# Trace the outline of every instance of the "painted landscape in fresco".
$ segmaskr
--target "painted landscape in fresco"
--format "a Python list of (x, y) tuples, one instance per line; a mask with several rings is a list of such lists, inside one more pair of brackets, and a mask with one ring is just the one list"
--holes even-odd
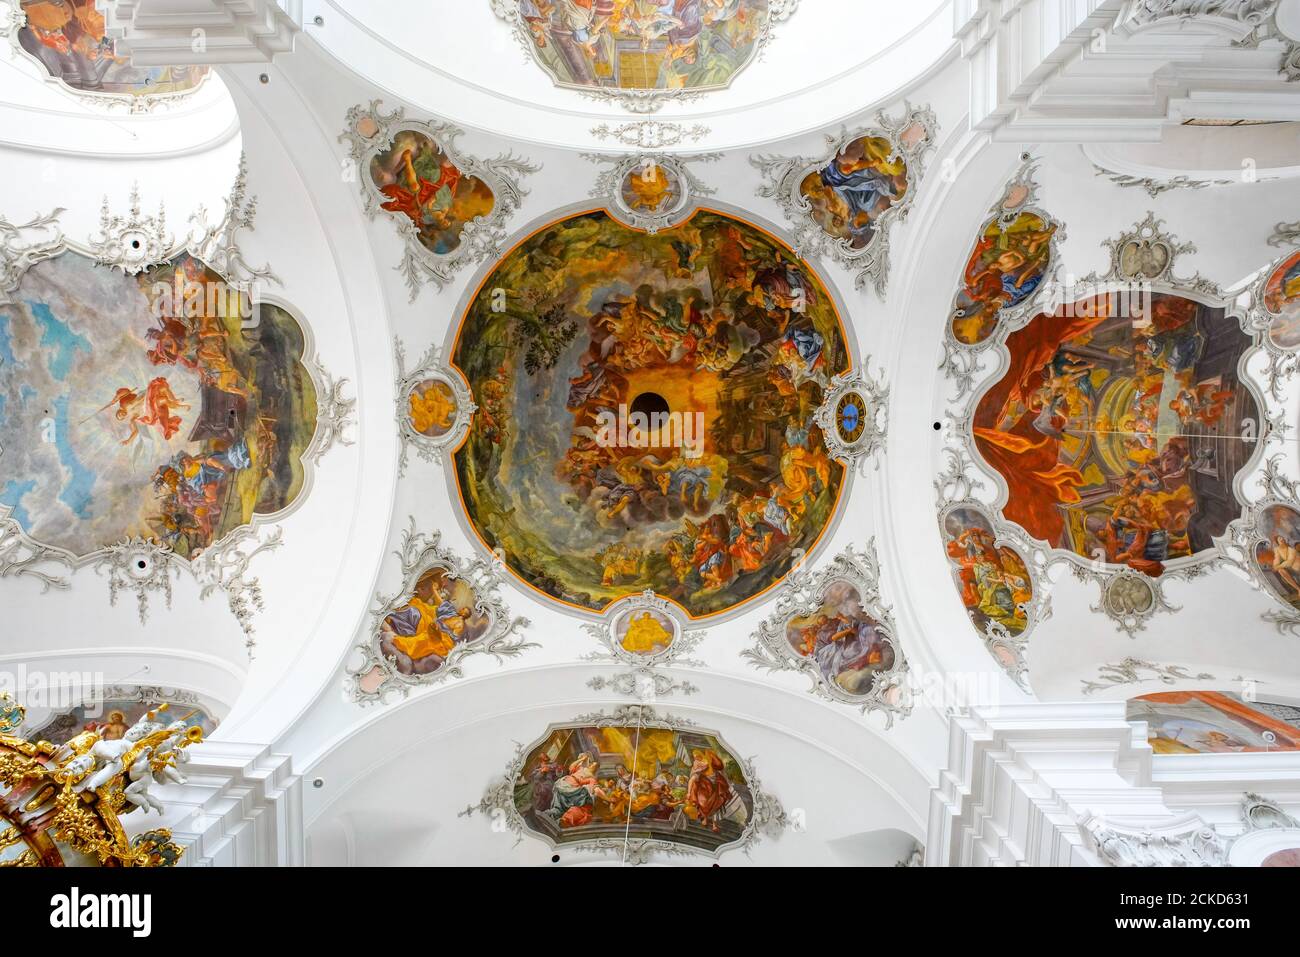
[(1028, 300), (1041, 286), (1051, 259), (1051, 239), (1057, 228), (1035, 213), (1022, 212), (1004, 229), (996, 217), (988, 222), (971, 253), (963, 274), (963, 285), (956, 298), (951, 324), (954, 337), (963, 344), (974, 345), (984, 341), (995, 331), (1001, 314)]
[(827, 234), (857, 250), (867, 247), (875, 235), (877, 222), (884, 213), (903, 199), (909, 187), (906, 161), (900, 156), (894, 156), (894, 148), (889, 139), (878, 136), (864, 136), (851, 141), (822, 168), (808, 174), (800, 184), (799, 193), (809, 207), (811, 217)]
[(1300, 348), (1300, 250), (1284, 260), (1270, 275), (1265, 283), (1263, 301), (1265, 309), (1273, 319), (1270, 334), (1277, 344), (1286, 349)]
[(380, 625), (380, 646), (383, 653), (403, 675), (428, 675), (440, 669), (456, 646), (471, 643), (484, 635), (491, 625), (491, 614), (480, 607), (474, 588), (467, 582), (441, 568), (432, 568), (423, 573), (417, 581), (413, 594), (402, 606), (386, 616)]
[[(1220, 692), (1189, 691), (1152, 694), (1129, 700), (1127, 716), (1130, 721), (1146, 721), (1148, 725), (1148, 742), (1157, 754), (1186, 754), (1300, 750), (1300, 708), (1288, 705), (1244, 701), (1236, 695)], [(1274, 738), (1271, 743), (1263, 737), (1270, 732)]]
[(316, 432), (316, 391), (302, 360), (304, 333), (290, 313), (268, 303), (254, 307), (201, 262), (185, 255), (134, 277), (71, 251), (31, 267), (13, 296), (16, 303), (0, 307), (0, 441), (4, 467), (0, 477), (0, 504), (33, 539), (81, 556), (134, 536), (152, 539), (188, 558), (260, 514), (272, 514), (292, 504), (304, 486), (303, 456)]
[[(88, 702), (53, 716), (27, 734), (30, 739), (48, 741), (54, 744), (64, 744), (73, 737), (85, 731), (96, 731), (102, 740), (120, 740), (128, 728), (144, 717), (147, 712), (158, 708), (164, 701), (154, 700), (143, 703), (135, 699), (106, 699), (102, 701)], [(185, 720), (189, 726), (198, 726), (203, 730), (205, 737), (217, 728), (217, 721), (195, 706), (176, 702), (165, 702), (168, 708), (161, 714), (166, 722)]]
[(811, 549), (835, 511), (844, 469), (830, 459), (814, 417), (832, 375), (848, 368), (841, 323), (826, 288), (788, 248), (750, 225), (718, 213), (700, 210), (684, 224), (652, 235), (626, 228), (601, 211), (572, 217), (537, 232), (504, 258), (467, 310), (452, 359), (470, 383), (478, 410), (455, 462), (460, 494), (476, 532), (523, 580), (560, 601), (598, 611), (620, 596), (652, 589), (698, 617), (726, 610), (766, 589), (786, 575), (796, 549)]
[(822, 604), (809, 615), (791, 618), (786, 627), (786, 639), (798, 655), (814, 660), (825, 681), (849, 696), (863, 696), (871, 693), (877, 673), (893, 668), (895, 661), (894, 647), (881, 623), (868, 615), (862, 607), (860, 593), (850, 582), (836, 581), (828, 587)]
[(1013, 637), (1023, 633), (1028, 623), (1026, 608), (1033, 598), (1032, 580), (1020, 555), (1009, 546), (995, 546), (997, 536), (988, 519), (979, 510), (968, 507), (957, 507), (948, 512), (944, 520), (946, 551), (957, 575), (963, 604), (972, 622), (980, 634), (986, 634), (989, 623), (997, 622)]
[(585, 89), (670, 90), (704, 91), (723, 88), (751, 61), (768, 27), (768, 0), (517, 0), (523, 20), (529, 31), (536, 59), (559, 85)]
[(706, 733), (618, 726), (560, 728), (529, 753), (515, 783), (515, 806), (528, 828), (557, 845), (601, 839), (662, 840), (715, 853), (740, 839), (753, 811), (752, 797), (740, 764), (717, 738)]
[(401, 130), (394, 137), (388, 148), (376, 154), (370, 162), (370, 175), (375, 185), (387, 199), (381, 203), (381, 208), (409, 220), (415, 227), (421, 244), (435, 255), (448, 255), (458, 248), (466, 224), (476, 218), (490, 214), (495, 206), (495, 198), (489, 186), (478, 177), (464, 174), (437, 142), (422, 132), (414, 130)]
[(133, 67), (127, 57), (116, 55), (112, 41), (106, 37), (103, 15), (96, 10), (95, 0), (23, 0), (20, 4), (28, 22), (18, 33), (18, 43), (45, 67), (49, 74), (77, 91), (133, 95), (177, 94), (196, 88), (207, 74), (209, 68), (199, 66)]
[(1166, 562), (1199, 554), (1241, 513), (1231, 483), (1258, 447), (1243, 422), (1261, 423), (1257, 400), (1238, 375), (1238, 361), (1253, 342), (1224, 311), (1176, 295), (1155, 293), (1141, 309), (1126, 309), (1119, 295), (1086, 300), (1054, 315), (1041, 315), (1007, 338), (1011, 366), (979, 401), (974, 418), (974, 440), (981, 456), (1006, 479), (1010, 495), (1001, 512), (1033, 537), (1086, 558), (1126, 565), (1152, 576), (1161, 574)]

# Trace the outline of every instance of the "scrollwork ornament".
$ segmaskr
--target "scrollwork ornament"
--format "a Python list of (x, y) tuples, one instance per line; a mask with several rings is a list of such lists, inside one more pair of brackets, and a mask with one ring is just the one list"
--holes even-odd
[[(898, 639), (891, 608), (883, 602), (880, 591), (878, 558), (873, 538), (861, 552), (849, 546), (815, 573), (800, 565), (792, 569), (779, 589), (772, 613), (753, 635), (754, 647), (741, 651), (741, 656), (756, 668), (769, 672), (793, 671), (805, 674), (811, 681), (811, 692), (825, 699), (854, 705), (864, 714), (877, 711), (884, 715), (886, 729), (891, 727), (895, 719), (908, 717), (913, 707), (913, 695), (908, 683), (909, 665)], [(832, 586), (846, 584), (856, 593), (862, 614), (871, 620), (878, 639), (892, 650), (893, 660), (889, 667), (875, 672), (868, 691), (861, 694), (851, 694), (825, 676), (816, 660), (797, 651), (787, 636), (791, 619), (811, 617), (824, 603)]]
[(1289, 82), (1300, 80), (1300, 43), (1281, 29), (1277, 19), (1282, 0), (1138, 0), (1128, 11), (1128, 21), (1140, 25), (1150, 24), (1166, 19), (1186, 20), (1199, 17), (1223, 19), (1249, 31), (1231, 43), (1234, 47), (1256, 49), (1265, 41), (1276, 40), (1284, 47), (1277, 71)]
[(172, 256), (175, 244), (174, 237), (166, 231), (164, 205), (160, 202), (157, 215), (142, 215), (138, 183), (131, 190), (128, 213), (124, 215), (111, 213), (107, 195), (103, 199), (99, 232), (90, 239), (89, 247), (97, 263), (119, 269), (127, 275), (136, 275), (169, 260)]
[(507, 237), (505, 225), (528, 191), (521, 185), (521, 178), (542, 168), (511, 152), (487, 160), (459, 153), (455, 142), (464, 132), (451, 124), (408, 120), (402, 107), (384, 113), (380, 100), (372, 100), (368, 106), (354, 105), (346, 114), (345, 129), (337, 138), (346, 145), (362, 195), (365, 212), (372, 220), (381, 213), (381, 204), (387, 201), (368, 171), (376, 155), (389, 150), (399, 132), (410, 131), (426, 136), (464, 176), (480, 179), (493, 194), (493, 209), (464, 223), (456, 248), (444, 253), (433, 252), (420, 241), (418, 226), (408, 217), (394, 215), (394, 222), (406, 245), (402, 261), (395, 268), (402, 274), (413, 302), (424, 283), (432, 283), (439, 289), (444, 288), (461, 268), (497, 257)]
[[(577, 716), (572, 720), (550, 726), (542, 736), (529, 745), (519, 744), (502, 777), (490, 785), (478, 803), (466, 807), (458, 816), (467, 817), (479, 814), (492, 819), (494, 829), (514, 834), (517, 843), (527, 835), (544, 841), (553, 848), (558, 846), (549, 837), (530, 828), (518, 810), (515, 799), (516, 784), (522, 776), (529, 756), (558, 730), (586, 727), (631, 727), (695, 733), (710, 736), (725, 745), (724, 737), (716, 732), (700, 728), (695, 722), (666, 713), (662, 714), (646, 703), (617, 706), (611, 713), (597, 712)], [(562, 845), (575, 853), (616, 854), (627, 864), (640, 865), (661, 856), (701, 855), (719, 858), (728, 851), (739, 850), (747, 853), (765, 837), (778, 837), (791, 823), (779, 799), (764, 789), (752, 759), (741, 758), (727, 746), (739, 766), (752, 802), (752, 812), (738, 839), (711, 852), (696, 846), (663, 839), (597, 839)]]
[[(64, 552), (32, 540), (13, 517), (0, 516), (0, 579), (11, 577), (29, 577), (42, 582), (42, 594), (54, 589), (68, 589), (72, 585), (68, 577), (55, 573), (49, 566), (51, 562), (71, 570), (74, 566)], [(0, 506), (0, 511), (9, 512), (7, 508)]]
[(107, 572), (110, 592), (110, 605), (116, 606), (121, 591), (128, 590), (136, 594), (140, 625), (147, 624), (149, 608), (149, 594), (157, 592), (163, 596), (166, 606), (170, 609), (172, 601), (172, 578), (178, 571), (178, 557), (170, 548), (140, 537), (133, 537), (110, 546), (96, 562), (95, 569)]
[[(1267, 357), (1267, 363), (1262, 373), (1267, 383), (1270, 396), (1279, 404), (1286, 400), (1284, 384), (1300, 370), (1300, 340), (1286, 344), (1280, 343), (1274, 335), (1274, 331), (1281, 333), (1300, 319), (1271, 311), (1267, 304), (1267, 290), (1271, 279), (1290, 259), (1293, 253), (1289, 253), (1270, 262), (1251, 284), (1247, 293), (1249, 304), (1245, 328), (1258, 335)], [(1269, 242), (1273, 245), (1282, 245), (1272, 241), (1278, 237), (1276, 232)], [(1289, 224), (1279, 224), (1279, 230)]]
[(1168, 179), (1161, 180), (1150, 177), (1114, 172), (1094, 163), (1095, 174), (1106, 179), (1114, 185), (1123, 188), (1141, 188), (1153, 199), (1166, 192), (1181, 189), (1193, 190), (1234, 185), (1236, 181), (1223, 179), (1205, 180), (1194, 179), (1186, 174), (1176, 175)]
[[(878, 380), (861, 370), (835, 376), (814, 416), (830, 455), (858, 469), (860, 474), (865, 474), (867, 464), (874, 461), (877, 469), (880, 463), (876, 453), (883, 451), (888, 429), (889, 387), (883, 384), (884, 371), (882, 367)], [(871, 356), (863, 356), (862, 369), (869, 365)]]
[[(396, 553), (401, 565), (403, 584), (400, 590), (388, 596), (376, 593), (367, 638), (354, 647), (347, 685), (351, 698), (361, 704), (384, 703), (408, 695), (412, 689), (463, 676), (462, 660), (469, 655), (488, 655), (501, 662), (539, 645), (526, 639), (522, 633), (531, 623), (524, 617), (512, 617), (499, 593), (503, 573), (501, 562), (461, 558), (442, 545), (440, 533), (417, 533), (413, 516)], [(487, 631), (471, 641), (457, 642), (435, 670), (424, 673), (404, 673), (382, 646), (384, 621), (408, 605), (422, 576), (439, 569), (449, 578), (463, 580), (473, 591), (476, 613), (488, 615)]]
[[(595, 690), (610, 690), (649, 703), (678, 691), (689, 696), (700, 690), (687, 680), (678, 681), (658, 669), (666, 666), (704, 668), (704, 662), (688, 656), (706, 637), (705, 631), (687, 628), (687, 621), (676, 606), (648, 589), (640, 594), (619, 600), (608, 607), (601, 623), (583, 625), (583, 630), (600, 644), (601, 650), (582, 655), (584, 661), (613, 661), (628, 667), (625, 672), (592, 678), (587, 685)], [(657, 643), (644, 650), (631, 650), (627, 643), (637, 637), (636, 629), (649, 630), (665, 640), (661, 648)]]
[(1204, 682), (1217, 680), (1213, 674), (1203, 672), (1192, 674), (1185, 666), (1157, 663), (1127, 655), (1118, 663), (1099, 666), (1096, 679), (1082, 681), (1082, 694), (1090, 695), (1125, 685), (1156, 681), (1167, 686), (1173, 686), (1180, 682)]
[(258, 198), (248, 192), (248, 170), (246, 154), (241, 153), (236, 175), (230, 194), (223, 201), (222, 217), (211, 223), (206, 207), (200, 206), (190, 217), (190, 230), (186, 251), (218, 273), (233, 287), (250, 293), (257, 283), (280, 283), (268, 264), (257, 267), (248, 262), (240, 246), (240, 234), (255, 227)]
[(1279, 222), (1267, 241), (1270, 246), (1280, 247), (1285, 245), (1300, 246), (1300, 220), (1293, 222)]
[(634, 228), (652, 234), (679, 224), (689, 218), (696, 207), (698, 197), (713, 195), (716, 191), (705, 184), (689, 167), (688, 163), (710, 163), (721, 159), (723, 154), (711, 153), (676, 156), (651, 153), (637, 153), (624, 156), (584, 153), (581, 158), (604, 166), (588, 195), (605, 200), (610, 212), (620, 221)]
[(56, 208), (47, 214), (35, 216), (25, 223), (15, 225), (0, 217), (0, 306), (12, 303), (11, 295), (17, 288), (28, 269), (36, 263), (60, 255), (68, 246), (59, 226), (58, 219), (65, 210), (61, 208)]
[(249, 577), (250, 564), (257, 555), (274, 550), (283, 544), (283, 530), (277, 527), (263, 535), (254, 526), (242, 526), (220, 541), (196, 554), (192, 561), (192, 567), (200, 588), (200, 599), (206, 599), (218, 590), (226, 595), (229, 608), (245, 635), (245, 643), (250, 661), (255, 647), (252, 622), (254, 613), (264, 609), (264, 599), (260, 580), (255, 576)]
[(334, 446), (351, 446), (356, 443), (349, 432), (356, 427), (356, 398), (344, 395), (350, 380), (346, 378), (335, 379), (325, 368), (319, 356), (307, 365), (317, 383), (318, 400), (317, 432), (311, 448), (307, 454), (314, 462), (319, 463)]
[[(927, 155), (934, 147), (938, 121), (931, 109), (905, 103), (902, 113), (895, 118), (879, 111), (875, 126), (842, 131), (839, 137), (827, 137), (827, 152), (820, 157), (765, 155), (751, 156), (750, 161), (764, 179), (756, 195), (775, 200), (794, 229), (794, 250), (803, 258), (828, 256), (855, 273), (855, 284), (860, 289), (870, 282), (878, 295), (883, 298), (888, 280), (891, 226), (906, 218), (922, 181)], [(891, 145), (890, 161), (903, 160), (906, 169), (907, 187), (904, 195), (874, 220), (871, 238), (861, 248), (854, 248), (851, 239), (833, 237), (814, 219), (812, 206), (801, 190), (804, 180), (823, 169), (855, 141), (865, 137), (886, 139)]]
[[(408, 374), (405, 370), (406, 358), (404, 345), (398, 340), (395, 345), (395, 356), (398, 370), (396, 419), (401, 443), (399, 475), (405, 475), (408, 462), (408, 452), (412, 447), (422, 460), (441, 465), (445, 463), (447, 454), (461, 443), (477, 410), (470, 388), (459, 372), (443, 362), (441, 348), (432, 345)], [(415, 406), (429, 398), (429, 390), (435, 390), (436, 409), (429, 413), (430, 423), (423, 432), (415, 427)]]
[(591, 129), (590, 134), (598, 141), (612, 140), (624, 146), (646, 150), (660, 150), (674, 147), (686, 142), (697, 142), (711, 133), (710, 127), (699, 123), (689, 125), (648, 120), (618, 124), (601, 123)]
[[(1216, 283), (1197, 274), (1185, 278), (1177, 270), (1179, 257), (1195, 250), (1193, 243), (1181, 241), (1163, 228), (1163, 222), (1150, 214), (1102, 245), (1109, 251), (1110, 264), (1104, 275), (1094, 272), (1079, 280), (1069, 276), (1064, 284), (1054, 281), (1034, 315), (1055, 315), (1080, 303), (1095, 309), (1104, 300), (1109, 308), (1147, 312), (1155, 295), (1181, 296), (1223, 311), (1251, 340), (1240, 359), (1242, 369), (1261, 348), (1264, 334), (1238, 296), (1230, 299)], [(1156, 613), (1178, 611), (1165, 594), (1168, 581), (1197, 579), (1222, 563), (1222, 557), (1210, 546), (1193, 555), (1165, 560), (1156, 576), (1142, 574), (1129, 565), (1109, 561), (1100, 547), (1089, 556), (1033, 538), (1012, 523), (999, 522), (999, 531), (1009, 529), (1030, 546), (1035, 565), (1045, 572), (1060, 562), (1066, 562), (1077, 579), (1097, 583), (1100, 595), (1092, 610), (1106, 615), (1124, 632), (1134, 638)], [(973, 387), (973, 371), (962, 386), (963, 393), (972, 395), (962, 411), (951, 413), (944, 444), (960, 447), (961, 470), (956, 479), (976, 487), (990, 481), (995, 491), (981, 503), (990, 515), (1000, 516), (1012, 493), (1004, 476), (987, 465), (979, 454), (974, 437), (975, 411), (991, 384), (989, 377)], [(1282, 408), (1270, 407), (1266, 394), (1250, 376), (1239, 377), (1260, 413), (1260, 421), (1245, 420), (1241, 440), (1253, 448), (1247, 463), (1236, 472), (1232, 490), (1238, 501), (1244, 501), (1240, 485), (1264, 457), (1269, 446), (1285, 437), (1287, 426)], [(1013, 330), (1002, 324), (989, 339), (998, 346), (992, 353), (1000, 370), (1007, 369), (1007, 337)], [(1022, 329), (1033, 318), (1013, 324)]]
[(1217, 831), (1194, 813), (1159, 827), (1152, 827), (1147, 824), (1128, 826), (1118, 820), (1108, 821), (1089, 812), (1079, 820), (1078, 825), (1087, 845), (1105, 865), (1119, 867), (1190, 866), (1225, 866), (1227, 862), (1227, 847)]

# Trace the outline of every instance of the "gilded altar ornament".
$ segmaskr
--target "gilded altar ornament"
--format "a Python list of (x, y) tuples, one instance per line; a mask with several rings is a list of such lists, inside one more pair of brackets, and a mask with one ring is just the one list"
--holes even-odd
[(0, 812), (5, 827), (0, 837), (0, 867), (47, 866), (155, 867), (175, 865), (183, 853), (167, 828), (155, 828), (130, 837), (120, 818), (136, 810), (163, 813), (165, 805), (150, 791), (159, 781), (180, 784), (187, 782), (178, 767), (189, 759), (185, 749), (203, 740), (202, 727), (188, 724), (189, 715), (166, 724), (161, 719), (168, 706), (165, 702), (147, 713), (116, 738), (107, 737), (108, 728), (82, 732), (61, 745), (42, 740), (30, 741), (16, 732), (26, 714), (8, 693), (0, 693)]

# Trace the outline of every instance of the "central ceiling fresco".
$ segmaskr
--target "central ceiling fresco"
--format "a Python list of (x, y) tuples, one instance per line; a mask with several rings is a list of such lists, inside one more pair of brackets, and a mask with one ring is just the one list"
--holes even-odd
[(601, 211), (578, 214), (535, 232), (501, 260), (470, 302), (457, 337), (452, 361), (470, 385), (478, 410), (454, 460), (459, 493), (475, 532), (528, 585), (567, 605), (597, 613), (622, 596), (652, 590), (698, 618), (725, 612), (770, 588), (788, 572), (798, 552), (812, 550), (836, 511), (845, 470), (830, 456), (815, 416), (834, 378), (851, 364), (840, 319), (826, 287), (785, 244), (754, 226), (716, 211), (698, 210), (686, 223), (653, 234), (631, 229)]

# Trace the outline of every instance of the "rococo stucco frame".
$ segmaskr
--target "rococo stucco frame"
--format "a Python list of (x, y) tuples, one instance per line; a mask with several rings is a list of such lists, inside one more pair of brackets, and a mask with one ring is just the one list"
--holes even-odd
[[(703, 856), (718, 859), (726, 852), (737, 849), (747, 852), (765, 836), (776, 837), (791, 824), (779, 799), (764, 790), (751, 759), (742, 758), (720, 733), (701, 727), (694, 722), (668, 713), (660, 714), (647, 704), (619, 705), (610, 715), (600, 711), (550, 725), (542, 735), (527, 745), (519, 744), (501, 779), (490, 786), (478, 804), (469, 806), (459, 814), (465, 817), (480, 813), (492, 819), (494, 826), (514, 834), (517, 844), (526, 835), (542, 841), (555, 850), (565, 849), (581, 854), (620, 854), (627, 864), (640, 865), (658, 856)], [(752, 800), (753, 812), (738, 839), (712, 851), (663, 839), (599, 840), (557, 844), (547, 835), (535, 831), (527, 825), (516, 807), (514, 797), (515, 786), (531, 753), (543, 744), (557, 731), (572, 728), (618, 726), (668, 730), (713, 737), (732, 756), (740, 767)]]
[[(749, 161), (761, 174), (764, 183), (757, 188), (758, 197), (774, 199), (795, 231), (794, 250), (803, 258), (828, 256), (855, 273), (855, 287), (862, 288), (870, 281), (878, 296), (884, 298), (888, 280), (891, 226), (907, 217), (924, 177), (927, 156), (934, 147), (938, 128), (936, 114), (928, 107), (915, 107), (906, 101), (899, 117), (890, 117), (883, 110), (877, 113), (874, 126), (864, 126), (842, 131), (840, 136), (826, 136), (827, 151), (819, 157), (767, 155), (753, 155)], [(906, 166), (907, 188), (903, 198), (889, 206), (873, 223), (874, 230), (870, 241), (860, 249), (854, 249), (849, 241), (831, 236), (813, 219), (811, 206), (799, 190), (806, 177), (821, 170), (852, 142), (866, 136), (886, 139), (892, 146), (891, 158), (901, 158)], [(917, 123), (923, 132), (918, 141), (909, 145), (902, 134)]]
[[(949, 459), (950, 470), (940, 479), (966, 481), (968, 491), (993, 485), (991, 500), (970, 501), (992, 517), (999, 534), (1029, 547), (1021, 555), (1034, 560), (1025, 564), (1032, 575), (1035, 596), (1045, 596), (1051, 585), (1046, 573), (1050, 567), (1064, 561), (1078, 580), (1096, 582), (1101, 593), (1092, 610), (1109, 616), (1119, 629), (1134, 638), (1157, 612), (1179, 610), (1168, 600), (1163, 585), (1171, 580), (1195, 580), (1223, 562), (1221, 553), (1210, 547), (1196, 555), (1167, 560), (1163, 573), (1155, 578), (1095, 556), (1090, 560), (1064, 548), (1053, 548), (999, 517), (1010, 495), (1005, 478), (985, 464), (974, 443), (973, 420), (980, 400), (1008, 368), (1009, 356), (1005, 343), (1013, 324), (1003, 322), (989, 338), (988, 353), (997, 359), (995, 370), (942, 363), (947, 378), (959, 381), (958, 396), (970, 396), (965, 405), (950, 410), (943, 432), (948, 452), (959, 447), (961, 455)], [(1104, 244), (1110, 255), (1110, 266), (1104, 274), (1094, 272), (1080, 280), (1063, 283), (1054, 276), (1034, 302), (1038, 310), (1027, 313), (1014, 328), (1021, 328), (1040, 312), (1051, 312), (1065, 305), (1108, 294), (1126, 295), (1172, 294), (1223, 310), (1251, 340), (1237, 364), (1238, 379), (1256, 402), (1261, 417), (1250, 440), (1255, 447), (1247, 463), (1232, 479), (1233, 498), (1244, 504), (1244, 484), (1265, 457), (1267, 446), (1284, 432), (1282, 413), (1269, 404), (1266, 392), (1247, 372), (1247, 364), (1263, 348), (1264, 335), (1235, 296), (1198, 274), (1183, 278), (1175, 272), (1180, 255), (1195, 252), (1195, 245), (1181, 241), (1163, 229), (1163, 222), (1149, 212), (1146, 217)], [(977, 385), (973, 375), (988, 371)], [(961, 386), (963, 376), (972, 377)]]
[(239, 245), (239, 233), (254, 226), (257, 198), (247, 193), (247, 165), (243, 156), (221, 218), (211, 225), (202, 206), (190, 217), (190, 231), (179, 244), (166, 229), (163, 209), (156, 215), (141, 214), (138, 190), (132, 190), (129, 213), (114, 215), (105, 197), (99, 230), (84, 243), (67, 238), (58, 223), (62, 208), (17, 226), (0, 218), (0, 305), (8, 304), (28, 270), (41, 262), (71, 253), (132, 276), (186, 254), (202, 262), (231, 287), (250, 297), (255, 325), (261, 304), (273, 305), (292, 317), (303, 337), (303, 352), (296, 360), (306, 371), (316, 392), (318, 412), (314, 435), (302, 454), (303, 484), (294, 500), (278, 512), (254, 515), (251, 522), (238, 527), (190, 558), (152, 539), (133, 537), (80, 554), (33, 539), (24, 532), (7, 507), (0, 506), (0, 578), (29, 576), (42, 581), (43, 591), (69, 588), (71, 581), (48, 566), (54, 564), (73, 572), (87, 565), (107, 574), (112, 605), (124, 589), (136, 595), (141, 625), (147, 621), (150, 593), (160, 593), (170, 608), (172, 577), (183, 570), (193, 574), (203, 599), (220, 589), (243, 630), (250, 658), (254, 647), (252, 617), (263, 606), (260, 580), (248, 575), (251, 559), (282, 544), (282, 528), (273, 527), (263, 536), (262, 529), (282, 521), (306, 501), (314, 482), (315, 466), (333, 444), (350, 444), (344, 432), (353, 422), (354, 401), (341, 397), (347, 379), (334, 380), (324, 369), (316, 355), (312, 328), (293, 304), (262, 289), (261, 284), (278, 282), (269, 266), (249, 266)]
[[(505, 225), (528, 191), (521, 186), (520, 177), (542, 169), (511, 152), (486, 160), (460, 153), (455, 144), (464, 131), (451, 124), (406, 119), (403, 107), (384, 113), (381, 100), (373, 100), (367, 106), (355, 105), (347, 111), (344, 130), (337, 139), (346, 145), (363, 200), (365, 213), (373, 220), (383, 211), (380, 205), (386, 201), (368, 172), (373, 157), (389, 149), (396, 135), (405, 130), (423, 135), (436, 145), (465, 177), (477, 178), (489, 188), (495, 201), (489, 214), (475, 217), (462, 225), (457, 248), (445, 254), (434, 253), (420, 241), (418, 227), (407, 217), (394, 213), (392, 218), (406, 249), (396, 269), (402, 274), (413, 302), (423, 284), (431, 282), (441, 290), (464, 266), (496, 258), (506, 237)], [(361, 130), (374, 129), (369, 135)]]
[[(361, 704), (388, 703), (395, 698), (406, 697), (413, 689), (464, 676), (460, 662), (466, 657), (475, 654), (489, 654), (500, 662), (538, 644), (527, 641), (521, 632), (531, 624), (525, 617), (512, 617), (499, 592), (501, 574), (497, 563), (461, 558), (442, 545), (440, 533), (418, 534), (413, 516), (395, 553), (400, 561), (403, 581), (400, 590), (387, 596), (377, 592), (365, 637), (353, 647), (346, 685), (352, 699)], [(485, 633), (469, 643), (457, 643), (436, 670), (425, 674), (403, 674), (381, 648), (381, 626), (385, 619), (408, 603), (422, 575), (439, 568), (450, 577), (462, 580), (473, 589), (477, 611), (489, 615), (489, 626)]]

